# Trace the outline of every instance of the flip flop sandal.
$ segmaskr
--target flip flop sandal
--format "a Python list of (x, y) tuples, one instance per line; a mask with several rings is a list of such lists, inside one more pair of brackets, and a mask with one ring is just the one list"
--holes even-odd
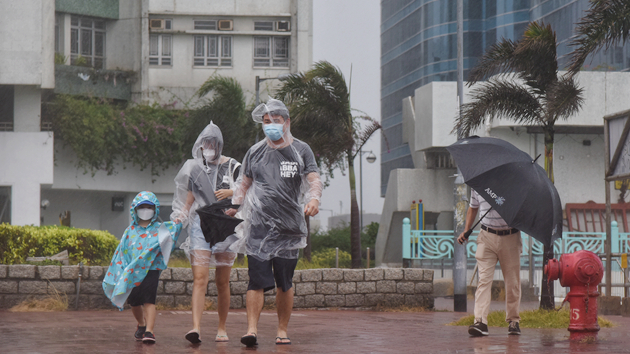
[(197, 344), (202, 342), (201, 341), (199, 333), (193, 330), (190, 330), (185, 336), (186, 339), (193, 344)]
[[(291, 341), (289, 337), (276, 337), (276, 345), (290, 345), (291, 343)], [(283, 342), (284, 340), (288, 340), (288, 342)]]
[(226, 335), (217, 335), (215, 338), (215, 342), (228, 342), (229, 340), (228, 336)]
[(241, 338), (241, 343), (247, 346), (248, 347), (250, 347), (258, 345), (257, 340), (257, 335), (255, 334), (248, 334), (242, 337)]

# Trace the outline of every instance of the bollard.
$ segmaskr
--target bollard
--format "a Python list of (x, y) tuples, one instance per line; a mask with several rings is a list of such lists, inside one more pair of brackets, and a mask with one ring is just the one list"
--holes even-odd
[(562, 255), (559, 261), (555, 259), (550, 259), (543, 269), (550, 282), (559, 279), (562, 286), (571, 288), (563, 303), (567, 301), (570, 303), (570, 323), (568, 329), (571, 341), (596, 340), (600, 328), (597, 321), (597, 298), (599, 294), (597, 288), (602, 279), (604, 271), (602, 262), (593, 252), (583, 250), (568, 254)]
[(79, 304), (79, 300), (80, 290), (81, 280), (82, 276), (83, 266), (82, 262), (79, 262), (79, 267), (78, 278), (76, 287), (77, 289), (75, 305), (75, 310), (78, 310)]
[(367, 267), (365, 268), (370, 268), (370, 249), (371, 248), (367, 247)]
[(335, 249), (335, 268), (339, 268), (339, 249), (337, 246)]

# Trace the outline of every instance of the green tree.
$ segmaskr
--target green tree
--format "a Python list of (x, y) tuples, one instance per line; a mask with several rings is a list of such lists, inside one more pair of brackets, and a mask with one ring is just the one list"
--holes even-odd
[[(382, 127), (379, 123), (365, 114), (354, 116), (350, 104), (350, 93), (344, 77), (339, 68), (326, 61), (321, 61), (314, 64), (313, 68), (306, 72), (294, 74), (281, 80), (282, 84), (275, 96), (287, 104), (291, 114), (291, 128), (293, 135), (309, 144), (314, 152), (318, 165), (324, 169), (327, 176), (331, 176), (334, 169), (338, 167), (343, 171), (347, 166), (351, 195), (351, 245), (352, 267), (357, 268), (361, 267), (361, 244), (359, 212), (356, 193), (356, 186), (354, 166), (354, 160), (363, 146), (373, 134)], [(367, 124), (361, 125), (361, 120)]]
[[(255, 133), (259, 128), (251, 118), (251, 110), (247, 108), (245, 98), (241, 86), (234, 78), (217, 75), (213, 75), (198, 89), (197, 96), (202, 99), (202, 105), (192, 113), (188, 131), (187, 141), (191, 148), (199, 133), (212, 121), (221, 129), (224, 140), (223, 154), (241, 161), (248, 150), (255, 142)], [(211, 92), (211, 97), (203, 98)]]
[(591, 5), (586, 15), (578, 24), (576, 31), (576, 37), (570, 44), (577, 47), (571, 54), (571, 61), (568, 69), (572, 76), (581, 69), (589, 54), (596, 52), (602, 49), (607, 49), (611, 46), (623, 45), (630, 37), (630, 2), (626, 0), (590, 0)]
[[(527, 28), (522, 39), (515, 41), (504, 39), (490, 47), (476, 66), (470, 72), (468, 84), (470, 86), (481, 80), (490, 79), (472, 90), (471, 95), (472, 101), (463, 105), (461, 115), (456, 120), (454, 131), (460, 129), (464, 136), (468, 136), (474, 130), (481, 127), (487, 117), (491, 120), (498, 118), (507, 118), (519, 124), (528, 124), (539, 125), (544, 132), (545, 155), (544, 167), (550, 180), (554, 182), (553, 164), (554, 126), (559, 119), (566, 119), (578, 112), (583, 102), (582, 91), (571, 76), (558, 76), (558, 67), (556, 51), (556, 36), (550, 25), (532, 21)], [(554, 307), (553, 287), (548, 287), (545, 274), (542, 281), (541, 308), (550, 309)], [(553, 256), (553, 247), (545, 247), (543, 259), (544, 264)]]

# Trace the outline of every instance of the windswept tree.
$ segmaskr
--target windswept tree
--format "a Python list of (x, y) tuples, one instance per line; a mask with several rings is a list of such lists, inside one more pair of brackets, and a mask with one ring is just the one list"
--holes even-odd
[(589, 54), (597, 52), (602, 49), (607, 49), (611, 47), (623, 45), (630, 39), (630, 1), (626, 0), (590, 0), (591, 6), (586, 15), (577, 25), (576, 32), (576, 38), (570, 43), (577, 48), (571, 54), (571, 60), (568, 69), (572, 76), (577, 73), (583, 66)]
[[(245, 98), (241, 86), (234, 78), (217, 75), (213, 75), (201, 86), (196, 95), (201, 99), (202, 105), (193, 112), (189, 123), (187, 141), (191, 148), (199, 133), (212, 121), (221, 129), (224, 140), (223, 154), (241, 161), (247, 151), (255, 142), (255, 134), (259, 126), (253, 122), (250, 115), (251, 111), (247, 109)], [(205, 97), (211, 93), (210, 98)]]
[[(541, 126), (544, 134), (545, 153), (544, 166), (550, 180), (554, 182), (553, 164), (554, 126), (559, 119), (567, 119), (579, 111), (583, 101), (581, 90), (571, 76), (558, 76), (558, 67), (556, 51), (556, 36), (550, 25), (532, 21), (527, 28), (522, 38), (517, 41), (505, 39), (491, 46), (470, 73), (468, 83), (469, 87), (481, 80), (489, 79), (474, 88), (471, 92), (472, 101), (463, 105), (460, 117), (456, 118), (454, 132), (460, 129), (464, 136), (481, 127), (487, 119), (507, 118), (518, 124)], [(542, 282), (541, 308), (550, 309), (554, 307), (553, 287), (549, 287), (544, 274)], [(543, 262), (553, 257), (553, 247), (549, 248), (545, 247)]]
[(294, 74), (282, 79), (282, 84), (275, 96), (284, 102), (290, 110), (291, 118), (291, 130), (293, 135), (309, 144), (315, 155), (319, 166), (324, 169), (324, 174), (331, 176), (334, 169), (339, 168), (343, 171), (347, 166), (351, 196), (351, 246), (352, 268), (362, 267), (361, 258), (360, 218), (357, 200), (354, 161), (363, 146), (375, 132), (382, 128), (379, 123), (365, 114), (354, 116), (350, 104), (350, 94), (344, 76), (338, 68), (325, 60), (314, 64), (313, 68), (307, 72)]

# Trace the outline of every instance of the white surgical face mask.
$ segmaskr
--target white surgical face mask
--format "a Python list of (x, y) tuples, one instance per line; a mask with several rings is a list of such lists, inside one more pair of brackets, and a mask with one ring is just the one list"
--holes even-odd
[(215, 150), (211, 149), (204, 149), (203, 152), (203, 154), (205, 158), (208, 162), (213, 160), (215, 156)]
[(142, 220), (151, 220), (155, 213), (156, 212), (152, 209), (144, 208), (140, 208), (142, 209), (138, 209), (137, 212), (138, 218), (140, 218)]

